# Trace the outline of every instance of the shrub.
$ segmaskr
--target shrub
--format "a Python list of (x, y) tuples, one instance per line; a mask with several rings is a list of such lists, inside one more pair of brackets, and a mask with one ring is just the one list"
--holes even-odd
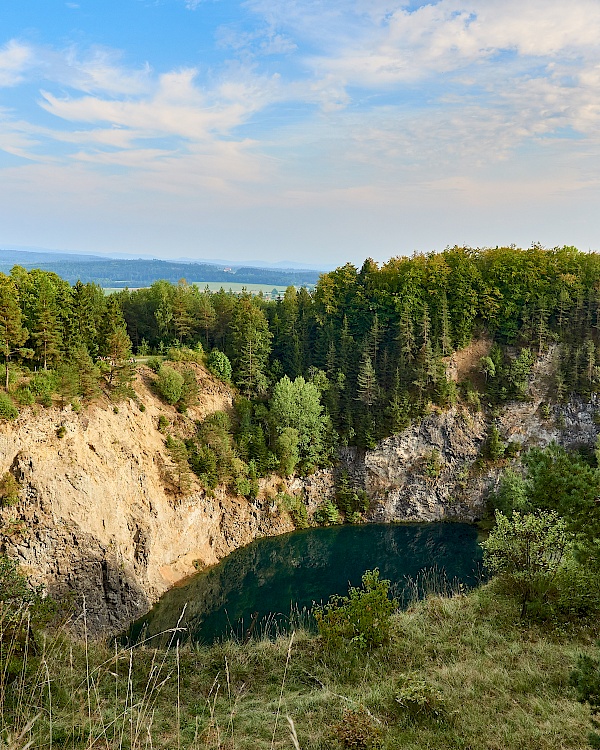
[(481, 411), (481, 399), (480, 394), (469, 385), (467, 386), (466, 397), (467, 403), (473, 410), (477, 411)]
[(158, 373), (162, 363), (162, 358), (158, 357), (150, 357), (147, 362), (148, 367), (156, 373)]
[(277, 499), (280, 504), (289, 515), (296, 529), (303, 529), (309, 527), (307, 508), (299, 495), (292, 495), (282, 492), (277, 495)]
[(570, 675), (570, 684), (577, 689), (577, 697), (580, 702), (589, 704), (591, 711), (591, 719), (592, 725), (596, 731), (591, 732), (588, 739), (591, 747), (600, 749), (600, 660), (586, 655), (580, 655), (577, 662), (576, 667)]
[(189, 407), (197, 404), (198, 400), (199, 388), (194, 369), (190, 367), (186, 367), (182, 372), (183, 382), (181, 392), (181, 396), (179, 400), (178, 409), (183, 412)]
[(523, 514), (515, 510), (510, 519), (500, 511), (496, 511), (496, 525), (487, 539), (480, 544), (484, 552), (484, 563), (491, 572), (499, 576), (509, 590), (517, 594), (521, 602), (521, 616), (525, 615), (527, 605), (533, 602), (543, 603), (562, 563), (570, 538), (565, 521), (554, 511), (541, 511)]
[(48, 371), (37, 371), (30, 380), (29, 386), (30, 390), (34, 393), (38, 401), (45, 406), (51, 406), (52, 402), (52, 396), (57, 388), (57, 378), (55, 373)]
[(19, 499), (19, 484), (13, 475), (7, 471), (0, 480), (0, 507), (5, 506), (14, 505), (18, 503)]
[(168, 403), (173, 405), (181, 399), (184, 383), (184, 379), (182, 375), (171, 367), (167, 365), (162, 364), (158, 372), (158, 377), (156, 383), (156, 387), (159, 393)]
[(207, 367), (215, 376), (226, 382), (230, 382), (232, 375), (232, 367), (229, 359), (226, 354), (216, 349), (214, 349), (210, 354), (207, 361)]
[(313, 519), (317, 524), (326, 526), (338, 524), (340, 521), (339, 509), (329, 500), (322, 503), (314, 514)]
[(342, 470), (336, 480), (335, 495), (336, 507), (345, 514), (346, 518), (350, 523), (355, 522), (349, 520), (350, 516), (367, 512), (369, 503), (367, 493), (363, 490), (355, 491), (351, 485), (349, 475), (346, 470)]
[(422, 469), (425, 476), (431, 479), (434, 479), (438, 477), (443, 467), (443, 462), (439, 449), (433, 448), (423, 456), (422, 463)]
[(19, 404), (26, 406), (32, 405), (35, 401), (35, 397), (30, 388), (26, 384), (18, 387), (15, 393), (15, 397)]
[(362, 574), (362, 588), (350, 587), (348, 597), (332, 596), (327, 604), (315, 607), (314, 614), (319, 632), (327, 647), (340, 648), (345, 642), (361, 648), (371, 649), (380, 645), (388, 639), (391, 625), (391, 616), (397, 607), (397, 601), (389, 598), (390, 581), (379, 577), (379, 570), (375, 569)]
[(14, 404), (9, 396), (5, 392), (0, 392), (0, 420), (13, 420), (17, 418), (18, 414), (18, 410)]
[(167, 357), (170, 361), (183, 362), (194, 362), (200, 364), (202, 364), (204, 356), (202, 344), (198, 343), (194, 350), (187, 347), (172, 347), (168, 349)]
[(505, 454), (506, 446), (501, 440), (499, 430), (494, 424), (490, 429), (486, 448), (488, 457), (493, 461), (499, 460), (503, 458)]
[(443, 713), (443, 698), (441, 692), (424, 680), (413, 674), (400, 676), (395, 700), (398, 705), (413, 718), (427, 717), (439, 718)]
[(158, 429), (159, 431), (164, 433), (168, 427), (169, 425), (169, 421), (167, 417), (165, 415), (161, 414), (158, 418)]
[(377, 750), (382, 747), (383, 732), (381, 727), (362, 706), (357, 709), (349, 709), (345, 710), (341, 721), (332, 727), (333, 737), (345, 748), (352, 750)]

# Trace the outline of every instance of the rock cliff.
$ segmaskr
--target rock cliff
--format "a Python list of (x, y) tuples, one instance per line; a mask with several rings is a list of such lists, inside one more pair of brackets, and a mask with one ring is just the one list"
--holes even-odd
[[(209, 494), (195, 486), (182, 498), (169, 489), (169, 473), (172, 468), (164, 437), (157, 429), (159, 415), (165, 415), (180, 435), (192, 430), (195, 421), (213, 410), (231, 408), (233, 393), (197, 365), (201, 401), (185, 418), (159, 400), (149, 387), (150, 373), (141, 367), (136, 385), (137, 398), (114, 407), (106, 401), (75, 412), (70, 408), (26, 409), (14, 423), (0, 423), (0, 475), (10, 470), (21, 486), (20, 504), (0, 511), (3, 550), (18, 560), (34, 582), (44, 583), (50, 593), (61, 597), (73, 591), (81, 604), (85, 600), (88, 632), (115, 633), (146, 611), (167, 588), (198, 569), (215, 563), (236, 548), (262, 536), (278, 534), (292, 529), (291, 520), (274, 502), (275, 483), (264, 482), (258, 499), (254, 502), (219, 491)], [(544, 446), (553, 440), (565, 446), (594, 445), (598, 431), (596, 403), (573, 402), (547, 410), (534, 385), (529, 401), (510, 405), (493, 416), (459, 407), (433, 413), (367, 452), (345, 448), (340, 457), (358, 487), (364, 487), (371, 502), (368, 520), (375, 522), (455, 520), (474, 521), (482, 515), (488, 493), (497, 482), (503, 466), (481, 461), (481, 452), (491, 424), (495, 423), (503, 440), (523, 447)], [(306, 479), (291, 481), (289, 491), (303, 493), (310, 512), (333, 490), (333, 471), (321, 471)]]
[(217, 490), (211, 498), (196, 486), (183, 499), (169, 490), (170, 459), (163, 436), (157, 428), (159, 414), (165, 415), (181, 435), (193, 427), (193, 420), (215, 410), (231, 407), (233, 393), (197, 366), (202, 398), (186, 419), (158, 399), (148, 386), (148, 377), (142, 369), (136, 384), (137, 399), (114, 406), (102, 402), (75, 413), (70, 408), (26, 409), (15, 422), (0, 424), (0, 475), (9, 469), (21, 484), (20, 504), (0, 511), (3, 550), (17, 559), (35, 583), (43, 583), (51, 594), (61, 597), (73, 591), (80, 604), (85, 600), (88, 631), (95, 633), (117, 632), (136, 617), (144, 613), (169, 586), (201, 567), (212, 565), (234, 549), (258, 537), (292, 530), (291, 521), (268, 496), (253, 502)]

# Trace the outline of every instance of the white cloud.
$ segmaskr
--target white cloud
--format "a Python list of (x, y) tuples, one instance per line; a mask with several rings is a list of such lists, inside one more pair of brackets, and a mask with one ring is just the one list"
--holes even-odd
[(104, 98), (98, 96), (62, 97), (43, 91), (41, 105), (50, 114), (70, 122), (97, 124), (108, 123), (114, 127), (134, 129), (140, 137), (152, 138), (174, 136), (195, 142), (226, 134), (271, 100), (278, 86), (277, 79), (262, 79), (240, 75), (223, 80), (211, 90), (204, 90), (195, 85), (196, 71), (192, 68), (160, 75), (150, 96), (124, 99)]
[(24, 75), (28, 68), (32, 66), (33, 62), (33, 53), (30, 47), (13, 39), (0, 48), (0, 87), (9, 87), (14, 86), (20, 83), (24, 80)]

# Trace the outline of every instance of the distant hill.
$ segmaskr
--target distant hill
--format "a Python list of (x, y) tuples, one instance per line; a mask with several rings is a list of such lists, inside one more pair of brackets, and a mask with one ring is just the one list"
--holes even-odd
[(47, 253), (32, 251), (0, 250), (0, 271), (7, 274), (16, 263), (28, 269), (35, 268), (54, 272), (72, 284), (78, 280), (96, 283), (103, 287), (118, 288), (133, 288), (149, 286), (160, 278), (175, 283), (183, 277), (190, 282), (213, 282), (222, 283), (226, 289), (228, 283), (265, 284), (277, 286), (313, 286), (317, 281), (321, 272), (316, 270), (225, 266), (202, 263), (148, 259), (107, 259), (99, 256), (73, 255), (65, 253)]

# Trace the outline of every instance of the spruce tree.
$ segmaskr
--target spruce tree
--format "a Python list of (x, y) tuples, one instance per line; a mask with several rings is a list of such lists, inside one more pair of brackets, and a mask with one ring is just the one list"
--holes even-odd
[(265, 393), (267, 389), (267, 379), (266, 375), (268, 360), (271, 349), (270, 341), (272, 336), (264, 313), (253, 301), (250, 295), (244, 295), (240, 300), (233, 317), (231, 326), (233, 337), (233, 361), (234, 377), (238, 385), (244, 394), (252, 397)]
[(37, 360), (41, 363), (44, 370), (48, 370), (48, 363), (53, 361), (58, 357), (60, 350), (61, 338), (57, 315), (55, 292), (47, 276), (42, 276), (38, 288), (38, 299), (35, 308), (35, 318), (32, 326), (31, 337), (34, 343), (34, 350), (37, 356)]
[(191, 287), (187, 283), (185, 279), (180, 279), (174, 293), (172, 303), (172, 315), (173, 327), (178, 340), (181, 343), (188, 339), (193, 329), (194, 323), (190, 310), (192, 299)]
[(9, 363), (12, 356), (17, 353), (21, 352), (25, 353), (22, 346), (28, 338), (28, 330), (22, 326), (22, 318), (18, 300), (18, 294), (13, 280), (3, 274), (0, 274), (0, 351), (3, 355), (6, 369), (5, 376), (5, 387), (8, 391), (9, 383)]

